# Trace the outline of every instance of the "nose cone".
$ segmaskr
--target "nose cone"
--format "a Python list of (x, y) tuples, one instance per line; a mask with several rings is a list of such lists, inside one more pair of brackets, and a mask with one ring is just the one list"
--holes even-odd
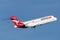
[(19, 20), (15, 17), (17, 16), (11, 16), (10, 19), (13, 20)]

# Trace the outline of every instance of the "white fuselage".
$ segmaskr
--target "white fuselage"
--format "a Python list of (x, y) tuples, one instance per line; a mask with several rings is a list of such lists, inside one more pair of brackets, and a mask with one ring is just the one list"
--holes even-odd
[(44, 17), (32, 20), (24, 22), (22, 23), (24, 23), (26, 27), (33, 27), (39, 25), (44, 24), (55, 21), (57, 20), (57, 18), (53, 16), (48, 16)]

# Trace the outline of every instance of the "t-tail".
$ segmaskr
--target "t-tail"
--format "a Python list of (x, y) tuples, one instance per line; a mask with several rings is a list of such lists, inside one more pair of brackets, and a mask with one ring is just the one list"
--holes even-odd
[(15, 26), (13, 27), (18, 28), (25, 28), (25, 24), (24, 26), (23, 22), (19, 21), (17, 17), (16, 19), (16, 16), (12, 16), (11, 15), (10, 20), (12, 20), (12, 21)]

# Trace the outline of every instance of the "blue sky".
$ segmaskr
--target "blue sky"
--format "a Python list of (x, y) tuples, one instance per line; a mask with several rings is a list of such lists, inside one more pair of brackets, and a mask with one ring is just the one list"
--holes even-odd
[[(60, 0), (0, 0), (0, 40), (60, 40), (60, 23), (59, 25), (60, 21)], [(47, 24), (46, 25), (38, 26), (34, 29), (31, 28), (23, 29), (14, 28), (13, 23), (9, 20), (5, 21), (7, 20), (3, 20), (1, 19), (8, 18), (13, 15), (14, 15), (18, 17), (20, 19), (18, 20), (25, 21), (37, 18), (39, 18), (44, 16), (53, 15), (57, 17), (58, 19), (58, 21)]]

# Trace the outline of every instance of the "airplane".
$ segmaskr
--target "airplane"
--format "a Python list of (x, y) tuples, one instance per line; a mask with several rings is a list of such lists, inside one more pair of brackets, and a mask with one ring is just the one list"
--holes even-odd
[(34, 28), (39, 25), (41, 25), (52, 22), (57, 20), (57, 18), (51, 15), (49, 16), (47, 16), (40, 18), (35, 19), (28, 21), (23, 22), (19, 21), (17, 17), (15, 16), (11, 16), (10, 19), (10, 21), (11, 19), (13, 23), (15, 28)]

